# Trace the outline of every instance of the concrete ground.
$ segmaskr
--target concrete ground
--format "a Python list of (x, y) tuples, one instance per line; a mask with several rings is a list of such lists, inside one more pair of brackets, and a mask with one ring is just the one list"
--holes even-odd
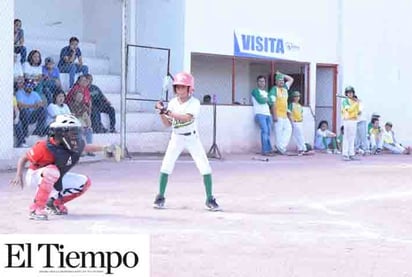
[(320, 277), (343, 276), (412, 276), (412, 186), (412, 157), (389, 155), (365, 157), (360, 161), (343, 162), (338, 155), (317, 154), (313, 156), (295, 157), (273, 157), (267, 162), (252, 159), (250, 155), (226, 156), (223, 161), (212, 161), (214, 184), (214, 194), (224, 211), (212, 213), (204, 210), (204, 191), (199, 174), (193, 162), (186, 156), (177, 163), (174, 174), (170, 176), (166, 196), (168, 210), (153, 210), (152, 203), (158, 188), (158, 175), (161, 161), (159, 157), (139, 157), (117, 163), (106, 161), (79, 164), (72, 171), (89, 175), (93, 182), (91, 189), (83, 196), (68, 204), (69, 216), (52, 216), (48, 222), (35, 222), (28, 220), (28, 206), (35, 192), (34, 186), (24, 189), (12, 188), (7, 184), (15, 172), (9, 171), (0, 173), (3, 181), (0, 186), (0, 233), (55, 233), (59, 234), (84, 233), (147, 233), (151, 235), (152, 275), (157, 277), (172, 276), (184, 277), (203, 276), (245, 277), (254, 276), (313, 276)]

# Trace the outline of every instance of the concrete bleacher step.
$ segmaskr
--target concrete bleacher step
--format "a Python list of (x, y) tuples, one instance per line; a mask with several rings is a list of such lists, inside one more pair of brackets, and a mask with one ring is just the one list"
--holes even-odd
[(170, 132), (143, 132), (141, 133), (127, 133), (126, 140), (126, 146), (129, 153), (165, 153), (170, 137)]
[[(166, 132), (171, 128), (163, 125), (163, 124), (159, 118), (159, 115), (155, 113), (137, 112), (130, 112), (126, 114), (126, 133), (141, 132), (149, 132), (153, 131)], [(101, 120), (104, 126), (108, 128), (110, 123), (108, 115), (103, 113), (101, 116)], [(117, 109), (116, 118), (116, 130), (119, 131), (120, 129), (120, 114)]]
[[(89, 72), (94, 75), (93, 76), (93, 83), (100, 87), (101, 88), (103, 92), (116, 92), (121, 90), (121, 80), (120, 75), (110, 75), (106, 74), (102, 75), (97, 74), (93, 74), (93, 72)], [(63, 89), (67, 91), (69, 87), (69, 74), (65, 73), (61, 73), (61, 80)], [(78, 76), (77, 74), (76, 77)]]
[[(94, 75), (106, 75), (110, 73), (110, 62), (108, 58), (96, 57), (88, 56), (84, 56), (83, 59), (83, 63), (88, 66), (89, 70), (89, 74), (90, 73)], [(57, 66), (59, 59), (59, 55), (53, 54), (54, 55), (50, 55), (54, 60)]]
[[(135, 133), (131, 132), (126, 134), (126, 144), (127, 150), (131, 153), (164, 153), (167, 147), (168, 142), (170, 138), (170, 132), (149, 132)], [(106, 145), (115, 143), (120, 145), (120, 133), (114, 133), (116, 134), (109, 133), (111, 134), (93, 134), (93, 144), (102, 145)], [(34, 145), (37, 141), (42, 139), (46, 139), (46, 137), (41, 138), (37, 136), (29, 136), (26, 140), (26, 142), (30, 147)], [(16, 148), (16, 152), (19, 157), (26, 152), (30, 148)]]
[[(48, 39), (38, 38), (25, 38), (25, 45), (27, 49), (27, 54), (33, 49), (39, 50), (41, 54), (43, 59), (47, 57), (47, 55), (59, 56), (62, 48), (69, 45), (69, 38), (66, 40), (57, 39), (53, 39), (47, 38)], [(86, 57), (89, 56), (94, 57), (96, 52), (96, 45), (95, 43), (80, 41), (79, 46), (82, 52), (82, 55)], [(58, 61), (56, 59), (56, 64)]]
[[(126, 111), (129, 112), (145, 112), (152, 113), (155, 111), (154, 106), (155, 106), (155, 102), (151, 101), (150, 102), (146, 101), (139, 101), (128, 99), (126, 101)], [(121, 96), (120, 93), (107, 93), (103, 92), (108, 99), (112, 104), (116, 111), (120, 111)], [(128, 95), (126, 96), (129, 97), (133, 97), (129, 95)]]

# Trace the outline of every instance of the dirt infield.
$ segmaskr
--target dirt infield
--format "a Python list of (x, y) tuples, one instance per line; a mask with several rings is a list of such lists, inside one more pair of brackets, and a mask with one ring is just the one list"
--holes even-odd
[(243, 277), (250, 276), (312, 276), (319, 277), (342, 276), (412, 276), (412, 267), (410, 263), (412, 256), (412, 157), (389, 155), (366, 157), (360, 161), (342, 162), (339, 156), (322, 154), (313, 156), (295, 157), (273, 157), (267, 162), (253, 159), (250, 155), (229, 156), (222, 161), (212, 161), (215, 197), (225, 211), (213, 213), (204, 210), (204, 191), (199, 174), (193, 162), (187, 157), (182, 158), (177, 164), (166, 192), (166, 210), (154, 210), (151, 205), (157, 192), (158, 173), (161, 162), (159, 158), (139, 158), (118, 163), (106, 161), (79, 165), (72, 171), (90, 175), (93, 183), (91, 189), (82, 197), (68, 204), (70, 215), (63, 217), (53, 216), (46, 222), (35, 222), (28, 220), (28, 206), (34, 193), (35, 187), (26, 188), (22, 191), (7, 185), (15, 172), (1, 172), (2, 183), (0, 187), (0, 233), (151, 233), (152, 276), (160, 277), (229, 276)]

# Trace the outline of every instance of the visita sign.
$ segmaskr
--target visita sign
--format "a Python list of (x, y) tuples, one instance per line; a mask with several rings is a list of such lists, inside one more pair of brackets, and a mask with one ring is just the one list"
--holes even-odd
[(295, 60), (300, 60), (302, 49), (301, 42), (290, 37), (284, 36), (250, 32), (251, 31), (234, 30), (234, 55), (244, 57), (271, 58), (275, 58)]

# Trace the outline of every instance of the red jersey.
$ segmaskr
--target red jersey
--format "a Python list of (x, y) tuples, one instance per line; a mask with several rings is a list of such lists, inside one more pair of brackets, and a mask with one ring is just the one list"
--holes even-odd
[(81, 87), (80, 85), (76, 84), (75, 84), (66, 95), (66, 99), (65, 101), (67, 104), (72, 102), (75, 92), (80, 91), (83, 93), (83, 103), (89, 107), (91, 106), (91, 96), (90, 91), (88, 87)]
[[(31, 169), (35, 170), (48, 165), (50, 164), (54, 164), (55, 162), (55, 158), (52, 152), (48, 149), (47, 144), (47, 140), (41, 140), (43, 141), (38, 141), (26, 154), (26, 156), (31, 163), (29, 167)], [(50, 142), (54, 144), (54, 139), (50, 137)]]

